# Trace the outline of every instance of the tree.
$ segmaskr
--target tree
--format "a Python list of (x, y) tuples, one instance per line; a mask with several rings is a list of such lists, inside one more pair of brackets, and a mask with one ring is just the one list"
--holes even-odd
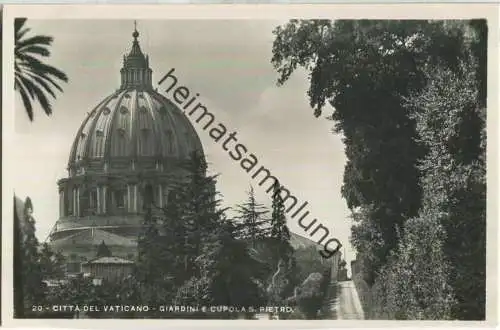
[(41, 302), (45, 296), (45, 286), (43, 282), (43, 275), (40, 263), (39, 243), (35, 234), (35, 221), (32, 215), (33, 209), (33, 204), (28, 196), (24, 203), (15, 196), (14, 209), (14, 226), (15, 230), (14, 234), (15, 240), (14, 249), (14, 282), (15, 318), (31, 317), (31, 307)]
[[(271, 278), (271, 285), (279, 289), (277, 294), (271, 294), (282, 299), (283, 299), (290, 295), (297, 282), (296, 276), (297, 274), (297, 266), (293, 248), (290, 243), (290, 232), (286, 224), (285, 206), (281, 194), (281, 187), (278, 182), (275, 183), (272, 199), (271, 232), (270, 236), (271, 240), (270, 245), (276, 248), (276, 259), (278, 260), (277, 271), (273, 274), (274, 282)], [(276, 291), (276, 288), (271, 288), (271, 291)], [(283, 283), (278, 283), (282, 281)]]
[(304, 67), (310, 74), (310, 86), (308, 93), (315, 115), (320, 116), (326, 104), (330, 104), (334, 110), (330, 118), (335, 122), (335, 132), (342, 133), (347, 157), (342, 193), (350, 209), (367, 214), (355, 225), (368, 227), (381, 241), (376, 250), (360, 251), (360, 258), (371, 261), (369, 278), (372, 283), (378, 269), (384, 264), (391, 251), (397, 247), (405, 220), (417, 215), (421, 201), (420, 171), (414, 166), (426, 151), (416, 140), (415, 122), (405, 105), (405, 98), (426, 85), (425, 68), (436, 63), (441, 63), (455, 69), (459, 58), (464, 56), (462, 46), (463, 35), (455, 22), (442, 23), (437, 21), (357, 20), (348, 21), (308, 20), (303, 21), (293, 20), (285, 26), (276, 28), (272, 61), (279, 74), (278, 84), (283, 84), (298, 67)]
[[(459, 62), (458, 70), (454, 71), (440, 65), (429, 68), (429, 83), (423, 91), (408, 100), (408, 106), (414, 109), (419, 139), (428, 151), (417, 167), (423, 172), (422, 185), (424, 189), (423, 206), (421, 218), (427, 220), (436, 218), (444, 233), (442, 246), (450, 268), (447, 274), (456, 302), (451, 312), (452, 318), (481, 320), (485, 318), (486, 264), (486, 142), (486, 96), (481, 89), (485, 84), (480, 80), (485, 78), (478, 69), (485, 65), (486, 58), (474, 56), (479, 52), (474, 50), (475, 43), (480, 43), (481, 34), (472, 33), (470, 42), (464, 42), (464, 50), (470, 49), (470, 57)], [(465, 25), (463, 30), (467, 31), (469, 26)]]
[(24, 317), (24, 283), (22, 275), (23, 275), (23, 269), (22, 244), (23, 240), (22, 225), (24, 209), (23, 202), (15, 196), (13, 208), (14, 212), (14, 239), (13, 243), (14, 247), (14, 263), (13, 267), (14, 279), (14, 317), (19, 318)]
[(171, 275), (176, 286), (181, 285), (185, 279), (189, 277), (188, 270), (188, 257), (186, 249), (187, 245), (187, 230), (185, 222), (183, 220), (183, 213), (184, 209), (182, 195), (182, 185), (174, 185), (169, 192), (168, 199), (168, 204), (163, 209), (163, 215), (164, 221), (161, 227), (163, 232), (162, 237), (162, 247), (165, 252), (165, 258), (164, 262), (168, 264), (169, 269), (165, 270)]
[(211, 237), (211, 241), (204, 246), (203, 252), (197, 260), (200, 266), (202, 277), (206, 279), (207, 285), (207, 292), (208, 304), (216, 306), (231, 306), (238, 307), (259, 306), (263, 305), (266, 301), (263, 282), (266, 272), (265, 265), (250, 255), (247, 242), (235, 238), (235, 226), (230, 222), (225, 222), (217, 229), (217, 233)]
[(138, 239), (138, 256), (135, 275), (140, 285), (139, 289), (141, 300), (150, 304), (160, 304), (172, 297), (169, 295), (172, 284), (168, 273), (164, 271), (166, 266), (164, 256), (166, 252), (162, 243), (162, 239), (159, 234), (157, 221), (153, 216), (153, 193), (151, 185), (146, 184), (144, 194), (144, 207), (145, 213), (143, 227)]
[(216, 182), (216, 176), (207, 175), (207, 165), (203, 156), (197, 153), (193, 153), (185, 166), (187, 172), (186, 183), (180, 197), (181, 199), (180, 203), (184, 209), (182, 216), (184, 225), (185, 239), (185, 254), (187, 257), (188, 273), (194, 276), (199, 276), (199, 270), (195, 263), (196, 258), (201, 254), (203, 245), (208, 241), (211, 241), (213, 235), (217, 235), (217, 231), (223, 220), (225, 209), (220, 208), (220, 199), (218, 199), (218, 194), (215, 188)]
[(283, 199), (280, 194), (281, 190), (278, 182), (274, 187), (274, 190), (272, 198), (272, 207), (271, 226), (271, 230), (270, 237), (275, 239), (281, 243), (280, 250), (278, 254), (286, 259), (289, 254), (291, 247), (289, 243), (290, 239), (290, 232), (286, 224), (285, 206), (284, 205)]
[(39, 261), (43, 279), (59, 279), (64, 277), (65, 269), (64, 256), (58, 252), (54, 253), (47, 243), (42, 243), (39, 256)]
[[(145, 210), (145, 218), (143, 231), (139, 238), (139, 258), (137, 266), (137, 279), (141, 286), (141, 290), (149, 302), (155, 297), (156, 301), (175, 301), (179, 304), (183, 304), (199, 302), (204, 299), (203, 283), (207, 283), (207, 278), (202, 277), (202, 271), (197, 260), (209, 244), (217, 239), (218, 230), (222, 222), (224, 210), (220, 209), (215, 188), (215, 176), (206, 176), (206, 163), (203, 157), (195, 153), (190, 158), (184, 165), (185, 176), (171, 186), (167, 207), (160, 208), (154, 205), (152, 189), (151, 185), (146, 185), (144, 202)], [(153, 216), (153, 209), (160, 212)]]
[(27, 18), (15, 18), (14, 22), (15, 34), (15, 47), (14, 51), (15, 63), (15, 82), (14, 87), (21, 97), (24, 106), (30, 120), (33, 120), (33, 102), (35, 101), (40, 104), (44, 112), (49, 116), (52, 112), (52, 107), (49, 99), (49, 95), (56, 99), (54, 88), (62, 92), (63, 91), (58, 81), (68, 82), (68, 78), (66, 74), (60, 70), (41, 61), (38, 57), (50, 57), (50, 52), (48, 48), (52, 43), (53, 38), (48, 36), (40, 35), (24, 38), (30, 29), (25, 26)]
[(269, 220), (264, 218), (267, 213), (269, 212), (265, 206), (256, 201), (254, 190), (252, 186), (248, 192), (248, 198), (246, 202), (236, 206), (236, 210), (238, 214), (238, 219), (241, 223), (238, 227), (240, 234), (239, 236), (243, 239), (247, 239), (253, 242), (257, 239), (265, 237), (267, 229), (263, 226), (269, 222)]
[[(283, 84), (298, 67), (304, 67), (310, 74), (309, 99), (316, 116), (320, 116), (326, 104), (330, 104), (334, 110), (330, 117), (335, 123), (335, 132), (343, 134), (347, 159), (342, 193), (355, 219), (351, 240), (356, 248), (368, 282), (379, 288), (400, 279), (408, 290), (388, 291), (388, 298), (403, 304), (390, 314), (399, 318), (420, 318), (449, 317), (448, 285), (458, 298), (451, 317), (470, 319), (482, 318), (484, 308), (484, 285), (485, 257), (484, 242), (485, 178), (484, 174), (486, 58), (486, 21), (361, 21), (293, 20), (285, 26), (276, 28), (272, 61), (279, 74), (278, 84)], [(405, 270), (412, 264), (436, 265), (436, 269), (425, 273), (415, 282), (420, 286), (442, 283), (434, 301), (417, 286), (409, 286), (404, 282)], [(424, 236), (422, 227), (433, 231), (433, 235)], [(464, 217), (475, 219), (467, 222)], [(434, 307), (444, 303), (441, 309)]]
[[(390, 250), (398, 244), (397, 232), (406, 217), (416, 214), (419, 204), (418, 172), (413, 165), (421, 152), (414, 141), (414, 124), (403, 107), (401, 96), (406, 95), (408, 88), (421, 85), (421, 77), (415, 69), (415, 60), (404, 45), (409, 43), (409, 35), (418, 33), (422, 26), (416, 21), (339, 21), (333, 22), (321, 20), (292, 21), (286, 26), (276, 28), (272, 61), (280, 75), (278, 83), (284, 83), (297, 66), (303, 66), (310, 71), (310, 87), (308, 94), (316, 116), (320, 115), (327, 101), (335, 109), (331, 117), (335, 122), (335, 131), (343, 134), (347, 159), (342, 194), (351, 209), (362, 208), (370, 211), (369, 217), (363, 221), (374, 221), (374, 227), (384, 240), (378, 251), (371, 251), (383, 264)], [(374, 272), (380, 265), (374, 265)]]
[(322, 283), (324, 279), (321, 273), (311, 273), (304, 281), (296, 291), (296, 298), (299, 308), (306, 318), (307, 319), (316, 319), (318, 312), (322, 305), (324, 296), (324, 292), (321, 291)]

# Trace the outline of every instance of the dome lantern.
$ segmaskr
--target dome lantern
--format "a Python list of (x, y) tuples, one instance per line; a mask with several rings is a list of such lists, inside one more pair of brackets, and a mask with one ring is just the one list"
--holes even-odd
[(124, 56), (123, 66), (121, 70), (121, 89), (136, 89), (147, 90), (152, 89), (152, 71), (149, 67), (149, 58), (143, 54), (138, 41), (139, 33), (136, 26), (136, 22), (134, 20), (134, 31), (132, 35), (134, 39), (132, 44), (132, 48), (129, 54)]

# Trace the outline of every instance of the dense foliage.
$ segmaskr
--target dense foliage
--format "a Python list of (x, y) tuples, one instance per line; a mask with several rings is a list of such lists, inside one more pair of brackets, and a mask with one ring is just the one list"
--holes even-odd
[(308, 93), (315, 116), (320, 116), (327, 103), (335, 109), (329, 118), (335, 122), (335, 131), (342, 134), (347, 158), (342, 193), (353, 213), (352, 243), (356, 249), (363, 271), (362, 278), (373, 290), (372, 302), (379, 309), (372, 317), (407, 319), (483, 319), (485, 307), (485, 195), (486, 45), (487, 27), (485, 21), (361, 21), (293, 20), (276, 29), (272, 61), (279, 74), (278, 83), (283, 84), (297, 68), (301, 67), (309, 72), (310, 87)]
[[(51, 251), (48, 245), (39, 246), (34, 235), (34, 221), (28, 211), (24, 211), (27, 222), (15, 221), (23, 227), (24, 242), (19, 250), (25, 252), (20, 260), (24, 263), (19, 269), (31, 268), (31, 282), (20, 281), (26, 288), (22, 292), (26, 296), (18, 299), (27, 307), (33, 305), (48, 306), (57, 305), (102, 306), (106, 305), (193, 306), (229, 306), (236, 308), (255, 306), (301, 306), (293, 316), (283, 312), (279, 318), (299, 317), (304, 318), (316, 318), (324, 300), (331, 274), (325, 275), (330, 268), (328, 263), (323, 262), (314, 248), (294, 250), (290, 243), (290, 233), (286, 224), (283, 202), (278, 190), (273, 196), (271, 218), (265, 219), (266, 209), (260, 206), (250, 190), (247, 206), (240, 214), (244, 217), (235, 220), (227, 219), (224, 210), (220, 208), (215, 187), (216, 176), (206, 176), (204, 159), (194, 156), (186, 167), (186, 177), (169, 192), (168, 204), (158, 208), (150, 184), (144, 185), (144, 226), (138, 237), (138, 256), (133, 273), (121, 280), (94, 282), (92, 278), (83, 276), (64, 277), (63, 260)], [(157, 310), (109, 312), (102, 310), (97, 311), (46, 310), (33, 312), (31, 317), (48, 317), (67, 318), (80, 317), (103, 318), (107, 317), (136, 318), (234, 318), (240, 315), (224, 311), (207, 313), (202, 311), (163, 313)], [(317, 286), (307, 288), (300, 284), (312, 272), (323, 274)], [(96, 257), (112, 256), (109, 249), (103, 241), (97, 248)], [(42, 280), (59, 279), (49, 287), (44, 286)], [(252, 318), (255, 312), (245, 311), (243, 317)], [(255, 238), (248, 237), (248, 233), (255, 233)], [(301, 290), (301, 295), (296, 295), (297, 289)], [(268, 228), (260, 226), (269, 223)]]
[(34, 117), (33, 108), (33, 102), (39, 103), (43, 110), (47, 115), (51, 115), (52, 111), (52, 106), (49, 97), (56, 98), (55, 90), (63, 91), (62, 87), (59, 85), (59, 81), (65, 82), (69, 81), (67, 75), (59, 69), (45, 63), (40, 59), (50, 56), (50, 46), (54, 40), (51, 36), (37, 35), (26, 37), (30, 29), (26, 27), (27, 18), (15, 18), (14, 23), (14, 30), (15, 46), (14, 51), (15, 65), (15, 80), (14, 87), (21, 97), (24, 107), (29, 118), (32, 121)]
[(14, 197), (14, 309), (14, 317), (19, 318), (25, 318), (34, 317), (38, 314), (33, 312), (33, 306), (40, 304), (47, 299), (47, 286), (44, 280), (48, 278), (60, 278), (64, 272), (63, 264), (64, 258), (58, 253), (52, 252), (47, 244), (40, 244), (35, 233), (35, 220), (32, 215), (33, 211), (33, 205), (29, 196), (23, 203), (18, 197)]

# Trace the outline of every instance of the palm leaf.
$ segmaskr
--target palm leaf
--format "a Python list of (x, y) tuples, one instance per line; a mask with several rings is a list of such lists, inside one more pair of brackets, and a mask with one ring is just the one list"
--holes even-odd
[(39, 76), (32, 73), (28, 73), (30, 79), (31, 79), (39, 85), (48, 93), (54, 98), (56, 98), (56, 96), (49, 85), (48, 85), (46, 81), (45, 81)]
[(15, 47), (14, 51), (15, 59), (15, 82), (14, 86), (15, 90), (19, 92), (24, 106), (30, 120), (33, 120), (33, 102), (39, 103), (45, 113), (49, 116), (52, 112), (52, 106), (47, 96), (57, 97), (52, 88), (63, 91), (57, 80), (68, 82), (68, 77), (64, 72), (50, 65), (44, 63), (37, 57), (50, 57), (50, 50), (48, 47), (53, 43), (53, 37), (42, 35), (36, 35), (31, 37), (25, 38), (30, 29), (25, 27), (27, 18), (17, 18), (14, 20), (15, 34)]
[(68, 81), (68, 78), (66, 74), (60, 70), (52, 66), (45, 64), (39, 60), (33, 57), (28, 55), (24, 55), (24, 58), (26, 58), (26, 65), (33, 69), (33, 71), (38, 72), (42, 72), (46, 74), (55, 76), (57, 78), (66, 82)]
[(43, 72), (38, 71), (36, 72), (29, 69), (24, 71), (26, 72), (25, 73), (29, 75), (36, 75), (40, 78), (49, 83), (60, 91), (62, 92), (63, 91), (62, 87), (57, 84), (50, 76), (48, 76)]
[(46, 48), (42, 46), (34, 45), (28, 45), (30, 46), (26, 46), (15, 51), (19, 51), (21, 55), (23, 53), (28, 54), (30, 53), (46, 57), (50, 56), (50, 51)]
[(54, 38), (47, 36), (36, 35), (38, 36), (31, 37), (23, 40), (18, 41), (16, 44), (16, 48), (21, 48), (33, 45), (42, 44), (40, 45), (45, 45), (50, 46)]
[(47, 115), (51, 115), (52, 111), (51, 105), (44, 93), (40, 88), (39, 86), (35, 84), (32, 80), (25, 78), (27, 77), (20, 76), (20, 80), (22, 84), (28, 91), (30, 95), (33, 100), (38, 100), (42, 108)]
[(18, 83), (18, 82), (17, 78), (15, 84), (15, 88), (19, 93), (23, 102), (24, 107), (27, 113), (30, 120), (31, 121), (33, 121), (33, 111), (31, 101), (29, 95), (28, 97), (28, 93), (22, 84)]
[(29, 32), (30, 31), (32, 30), (30, 28), (26, 28), (23, 30), (19, 31), (15, 33), (15, 40), (19, 40), (23, 38), (25, 34)]

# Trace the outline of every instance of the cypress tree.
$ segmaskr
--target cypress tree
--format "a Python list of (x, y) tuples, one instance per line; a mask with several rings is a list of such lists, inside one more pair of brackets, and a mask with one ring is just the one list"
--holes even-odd
[(28, 196), (23, 204), (20, 200), (15, 201), (14, 226), (15, 231), (14, 254), (14, 283), (15, 317), (21, 318), (31, 316), (31, 307), (41, 303), (45, 297), (45, 286), (43, 282), (43, 276), (40, 262), (39, 243), (35, 234), (35, 219), (32, 217), (33, 207), (31, 200)]
[[(274, 285), (280, 288), (277, 294), (282, 300), (290, 294), (297, 283), (297, 266), (293, 248), (290, 243), (290, 232), (286, 224), (285, 208), (283, 200), (280, 194), (281, 187), (278, 181), (274, 186), (274, 192), (272, 198), (271, 236), (271, 244), (276, 247), (277, 258), (278, 262), (278, 271), (273, 275), (275, 278)], [(274, 275), (278, 274), (279, 274), (278, 278)]]

